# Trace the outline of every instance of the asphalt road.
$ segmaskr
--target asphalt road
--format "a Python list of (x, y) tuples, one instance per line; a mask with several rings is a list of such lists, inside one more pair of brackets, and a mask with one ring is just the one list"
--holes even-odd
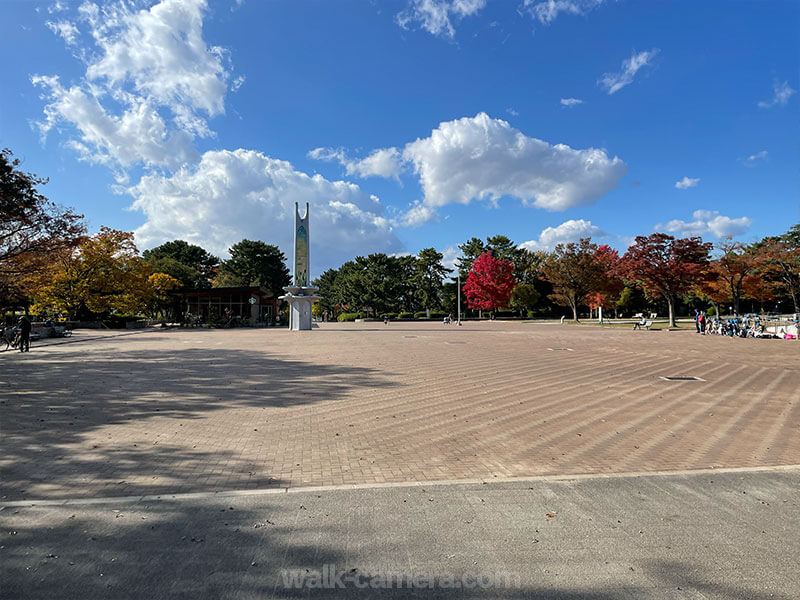
[(530, 598), (578, 600), (736, 598), (751, 600), (774, 598), (793, 600), (800, 597), (800, 468), (739, 471), (551, 478), (471, 484), (405, 484), (342, 489), (255, 490), (192, 494), (173, 497), (86, 498), (32, 505), (0, 503), (0, 599), (129, 598), (254, 599), (296, 597), (347, 598)]

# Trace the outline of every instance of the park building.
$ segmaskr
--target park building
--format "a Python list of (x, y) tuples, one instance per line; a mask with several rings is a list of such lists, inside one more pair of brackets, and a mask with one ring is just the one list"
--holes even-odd
[(180, 288), (169, 293), (175, 298), (175, 309), (182, 322), (193, 322), (197, 324), (216, 324), (229, 318), (237, 324), (254, 326), (273, 323), (278, 309), (278, 302), (271, 291), (262, 287), (254, 286), (250, 287)]

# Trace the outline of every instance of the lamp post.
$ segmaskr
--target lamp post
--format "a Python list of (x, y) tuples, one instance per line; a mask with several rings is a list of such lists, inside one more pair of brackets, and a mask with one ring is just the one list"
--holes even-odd
[(458, 301), (457, 314), (457, 318), (458, 326), (461, 326), (461, 296), (460, 275), (460, 271), (457, 276), (457, 293)]

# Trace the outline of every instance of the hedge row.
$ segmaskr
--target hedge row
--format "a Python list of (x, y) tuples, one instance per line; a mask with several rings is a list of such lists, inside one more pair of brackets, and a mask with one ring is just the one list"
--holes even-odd
[(337, 319), (339, 322), (343, 322), (354, 321), (357, 319), (362, 318), (361, 313), (341, 313)]
[[(388, 318), (392, 320), (398, 319), (403, 320), (428, 320), (427, 314), (424, 310), (414, 313), (408, 312), (392, 313), (394, 312), (380, 314), (377, 318)], [(370, 318), (370, 315), (360, 313), (343, 313), (338, 316), (337, 320), (340, 322), (351, 322), (360, 319)], [(431, 311), (429, 320), (440, 320), (445, 318), (449, 314), (442, 311)], [(519, 313), (515, 311), (498, 311), (496, 316), (501, 318), (508, 317), (519, 317)], [(484, 315), (484, 319), (491, 318), (488, 312)]]

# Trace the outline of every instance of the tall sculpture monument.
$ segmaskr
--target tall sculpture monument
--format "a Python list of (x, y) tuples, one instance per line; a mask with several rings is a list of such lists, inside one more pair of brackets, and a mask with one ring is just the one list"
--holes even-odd
[(282, 289), (287, 293), (279, 298), (289, 303), (289, 328), (295, 331), (312, 329), (312, 304), (321, 297), (316, 295), (318, 288), (309, 286), (309, 268), (310, 264), (309, 255), (309, 206), (307, 202), (305, 214), (302, 218), (299, 213), (299, 204), (295, 203), (294, 256), (293, 284)]

